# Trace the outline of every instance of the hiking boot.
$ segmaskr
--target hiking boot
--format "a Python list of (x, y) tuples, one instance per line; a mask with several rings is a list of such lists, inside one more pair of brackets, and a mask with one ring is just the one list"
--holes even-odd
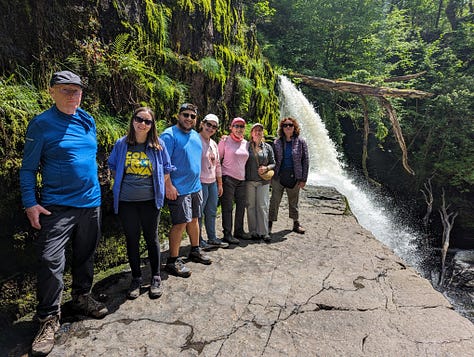
[(216, 239), (208, 239), (208, 245), (212, 247), (221, 248), (226, 248), (230, 245), (228, 243), (224, 242), (220, 239), (218, 238), (214, 238)]
[(195, 262), (207, 265), (209, 265), (212, 263), (212, 259), (207, 255), (202, 253), (200, 248), (196, 248), (198, 249), (192, 249), (188, 256), (188, 260), (191, 260)]
[(180, 277), (187, 278), (191, 275), (191, 270), (187, 267), (186, 267), (184, 262), (183, 262), (182, 258), (177, 258), (175, 262), (168, 262), (165, 266), (165, 270), (169, 273), (176, 276)]
[(226, 233), (228, 234), (224, 234), (223, 240), (228, 243), (231, 244), (239, 244), (240, 242), (239, 240), (235, 238), (230, 234)]
[(249, 234), (245, 232), (236, 232), (235, 234), (234, 232), (234, 237), (237, 238), (245, 240), (249, 240), (252, 239), (252, 236)]
[(54, 346), (55, 340), (55, 333), (59, 330), (60, 326), (59, 319), (59, 315), (51, 315), (43, 319), (39, 319), (40, 323), (40, 328), (32, 343), (31, 352), (33, 356), (44, 356), (50, 353)]
[(141, 277), (139, 278), (132, 278), (132, 280), (129, 289), (127, 293), (127, 298), (132, 300), (137, 298), (140, 294), (140, 291), (142, 283), (142, 279)]
[(298, 221), (294, 221), (293, 230), (293, 232), (300, 233), (298, 234), (303, 234), (305, 233), (305, 229), (301, 226), (300, 225)]
[(160, 276), (153, 276), (153, 277), (150, 284), (149, 293), (149, 297), (152, 299), (160, 298), (163, 293), (163, 287)]
[(72, 302), (72, 306), (73, 310), (81, 313), (84, 315), (96, 318), (102, 318), (108, 314), (108, 309), (103, 303), (99, 302), (92, 297), (90, 293), (86, 294), (78, 295), (73, 296)]

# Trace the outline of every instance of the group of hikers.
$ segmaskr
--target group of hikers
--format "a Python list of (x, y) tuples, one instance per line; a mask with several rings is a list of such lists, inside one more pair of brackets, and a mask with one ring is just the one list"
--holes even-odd
[[(239, 117), (232, 119), (229, 134), (221, 137), (218, 144), (212, 138), (219, 128), (220, 120), (215, 114), (207, 114), (200, 123), (199, 132), (195, 130), (199, 109), (194, 104), (185, 103), (180, 106), (176, 123), (158, 135), (154, 110), (140, 106), (131, 116), (127, 134), (116, 142), (108, 159), (109, 167), (113, 177), (113, 207), (121, 222), (126, 240), (127, 252), (132, 278), (126, 297), (133, 299), (138, 298), (143, 283), (140, 260), (140, 239), (142, 234), (146, 243), (152, 278), (148, 289), (150, 298), (158, 298), (164, 293), (160, 275), (160, 246), (158, 232), (161, 207), (168, 205), (172, 223), (169, 235), (169, 254), (164, 267), (168, 273), (185, 278), (191, 275), (187, 260), (209, 265), (213, 261), (206, 251), (239, 243), (241, 239), (271, 241), (272, 222), (276, 221), (283, 192), (287, 192), (290, 217), (293, 221), (293, 231), (302, 234), (306, 231), (299, 223), (298, 202), (300, 189), (304, 188), (308, 177), (309, 161), (307, 143), (299, 136), (300, 129), (296, 119), (289, 117), (280, 120), (277, 138), (272, 145), (265, 142), (263, 124), (257, 123), (252, 125), (248, 142), (244, 137), (246, 121)], [(80, 107), (84, 85), (80, 77), (69, 70), (52, 74), (49, 91), (55, 105), (31, 119), (27, 130), (20, 179), (23, 205), (31, 226), (39, 231), (35, 243), (40, 261), (37, 277), (37, 316), (41, 327), (32, 342), (32, 355), (47, 355), (54, 346), (54, 335), (60, 326), (60, 305), (64, 287), (65, 247), (70, 240), (72, 247), (72, 270), (71, 303), (74, 310), (88, 316), (101, 318), (108, 314), (107, 306), (92, 297), (94, 255), (101, 232), (101, 194), (96, 160), (97, 148), (96, 126), (93, 118)], [(185, 231), (192, 245), (187, 259), (180, 257), (180, 245)], [(221, 203), (223, 239), (218, 239), (216, 232), (216, 217), (219, 198)], [(244, 231), (245, 210), (247, 214), (248, 233)]]

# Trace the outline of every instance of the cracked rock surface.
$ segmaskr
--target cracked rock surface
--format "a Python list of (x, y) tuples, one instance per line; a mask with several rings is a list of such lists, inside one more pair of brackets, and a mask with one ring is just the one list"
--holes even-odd
[[(209, 252), (214, 262), (209, 266), (188, 262), (193, 274), (187, 280), (162, 273), (165, 290), (162, 298), (150, 300), (145, 289), (137, 300), (126, 300), (126, 292), (131, 278), (129, 273), (118, 274), (99, 283), (94, 292), (108, 295), (106, 302), (111, 313), (102, 320), (83, 319), (72, 323), (58, 333), (56, 344), (50, 356), (468, 356), (474, 355), (474, 325), (452, 309), (448, 301), (416, 272), (360, 226), (352, 215), (345, 215), (345, 199), (332, 188), (310, 187), (301, 196), (301, 223), (307, 231), (304, 235), (293, 233), (285, 199), (282, 203), (278, 222), (274, 222), (272, 242), (241, 241), (240, 245)], [(189, 249), (187, 237), (182, 244), (182, 255), (186, 255)]]

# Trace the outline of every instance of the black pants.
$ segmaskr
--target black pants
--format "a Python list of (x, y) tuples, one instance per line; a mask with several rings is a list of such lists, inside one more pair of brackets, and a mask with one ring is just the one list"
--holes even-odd
[(224, 234), (232, 234), (233, 222), (232, 215), (233, 217), (233, 205), (235, 200), (235, 211), (234, 234), (242, 234), (244, 231), (244, 219), (246, 200), (246, 185), (244, 180), (238, 180), (229, 176), (223, 176), (223, 193), (220, 199), (221, 200), (222, 218), (222, 225)]
[(160, 209), (156, 208), (154, 200), (149, 201), (130, 202), (120, 201), (118, 214), (122, 224), (126, 238), (127, 248), (127, 253), (132, 273), (132, 278), (137, 278), (141, 277), (139, 242), (142, 230), (147, 247), (151, 271), (152, 276), (160, 276), (160, 247), (158, 233), (158, 228), (160, 217)]
[(38, 238), (35, 243), (40, 259), (40, 265), (37, 275), (37, 296), (38, 300), (37, 315), (41, 318), (60, 313), (61, 296), (64, 287), (63, 278), (66, 261), (65, 252), (67, 242), (71, 240), (72, 248), (72, 295), (79, 295), (89, 293), (93, 282), (93, 275), (94, 255), (101, 232), (100, 227), (101, 214), (100, 207), (90, 208), (78, 208), (54, 205), (45, 207), (52, 215), (40, 215), (40, 223), (42, 227)]

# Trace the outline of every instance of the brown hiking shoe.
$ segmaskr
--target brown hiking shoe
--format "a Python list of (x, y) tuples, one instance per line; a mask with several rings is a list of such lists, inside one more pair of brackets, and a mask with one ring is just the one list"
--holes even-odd
[(108, 310), (106, 306), (102, 303), (93, 299), (90, 293), (81, 295), (73, 296), (72, 303), (73, 309), (87, 316), (98, 318), (102, 318), (108, 314)]
[(294, 221), (293, 230), (293, 232), (300, 233), (298, 234), (303, 234), (305, 233), (305, 229), (300, 225), (298, 221)]
[(40, 328), (32, 343), (31, 350), (32, 356), (44, 356), (50, 353), (54, 346), (55, 340), (55, 333), (59, 330), (60, 326), (59, 319), (59, 315), (52, 315), (43, 319), (39, 319), (40, 323)]

